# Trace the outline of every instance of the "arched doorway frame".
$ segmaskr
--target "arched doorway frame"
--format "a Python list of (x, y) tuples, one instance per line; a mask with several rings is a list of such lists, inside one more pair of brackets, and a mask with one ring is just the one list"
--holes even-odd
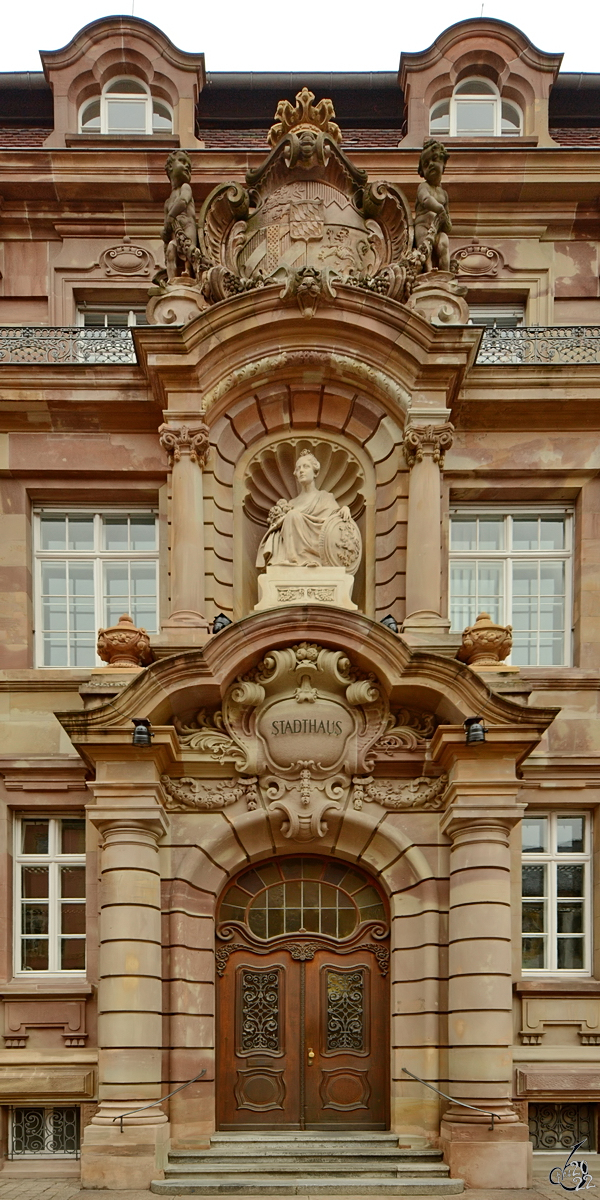
[[(390, 1127), (403, 1133), (415, 1132), (430, 1139), (439, 1132), (439, 1106), (432, 1092), (415, 1106), (400, 1069), (404, 1065), (426, 1077), (438, 1078), (439, 1040), (438, 1026), (440, 917), (444, 916), (438, 892), (437, 870), (403, 828), (403, 814), (389, 812), (377, 815), (348, 809), (313, 849), (319, 857), (330, 857), (358, 866), (377, 881), (387, 898), (390, 916)], [(171, 961), (183, 961), (191, 938), (203, 961), (204, 977), (193, 981), (216, 995), (214, 954), (216, 917), (223, 890), (242, 869), (276, 856), (288, 856), (295, 851), (268, 812), (259, 810), (238, 816), (234, 823), (225, 811), (217, 814), (201, 844), (187, 847), (177, 863), (173, 860), (173, 876), (165, 885), (165, 909), (173, 915), (169, 945)], [(206, 1067), (207, 1077), (171, 1101), (170, 1117), (175, 1138), (181, 1144), (211, 1133), (216, 1127), (216, 1044), (214, 1011), (204, 1014), (208, 1044), (187, 1057), (196, 1070)], [(188, 983), (170, 970), (170, 1013), (180, 1013)], [(194, 905), (198, 910), (196, 933), (188, 922), (181, 943), (177, 944), (178, 914), (183, 909), (189, 913)], [(178, 1080), (186, 1075), (182, 1064), (183, 1048), (171, 1048), (170, 1079)], [(425, 978), (426, 1001), (419, 1014), (413, 995)], [(408, 1007), (410, 1027), (406, 1041), (398, 1028)], [(406, 993), (406, 1004), (398, 998), (399, 990)]]

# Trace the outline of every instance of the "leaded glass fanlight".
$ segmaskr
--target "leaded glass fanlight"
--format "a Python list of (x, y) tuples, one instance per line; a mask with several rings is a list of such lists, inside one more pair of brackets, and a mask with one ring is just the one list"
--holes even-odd
[(279, 859), (251, 869), (243, 873), (226, 891), (220, 906), (218, 932), (220, 937), (227, 937), (245, 927), (250, 940), (268, 941), (288, 935), (311, 934), (337, 941), (352, 939), (360, 929), (368, 925), (374, 936), (386, 935), (387, 917), (384, 899), (369, 876), (356, 867), (342, 862), (308, 857)]

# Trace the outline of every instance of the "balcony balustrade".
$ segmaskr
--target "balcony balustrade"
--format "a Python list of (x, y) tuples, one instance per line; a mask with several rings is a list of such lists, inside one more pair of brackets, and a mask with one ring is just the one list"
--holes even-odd
[[(83, 364), (133, 364), (137, 362), (131, 329), (116, 327), (106, 328), (84, 327), (10, 326), (0, 328), (0, 364), (32, 363)], [(485, 329), (477, 359), (477, 365), (518, 365), (522, 364), (561, 365), (600, 364), (600, 326), (525, 326), (514, 328)]]
[(500, 328), (486, 329), (479, 350), (477, 360), (477, 365), (517, 365), (521, 364), (560, 365), (600, 364), (600, 326), (524, 326), (515, 328)]
[(0, 328), (0, 365), (21, 363), (44, 364), (132, 364), (136, 362), (136, 355), (130, 328), (110, 327), (86, 327), (10, 326)]

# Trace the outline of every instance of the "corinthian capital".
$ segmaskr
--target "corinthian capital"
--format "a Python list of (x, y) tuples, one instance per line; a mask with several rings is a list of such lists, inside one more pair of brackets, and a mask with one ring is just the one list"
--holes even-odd
[(403, 448), (407, 464), (410, 470), (416, 462), (421, 462), (425, 456), (431, 456), (436, 463), (443, 469), (445, 452), (449, 450), (452, 444), (454, 428), (449, 422), (441, 426), (428, 426), (418, 427), (410, 425), (405, 428), (404, 435)]
[(209, 428), (203, 421), (191, 426), (186, 425), (176, 426), (168, 424), (161, 425), (158, 430), (160, 443), (169, 458), (169, 466), (180, 460), (182, 455), (187, 455), (202, 468), (206, 465), (209, 447)]

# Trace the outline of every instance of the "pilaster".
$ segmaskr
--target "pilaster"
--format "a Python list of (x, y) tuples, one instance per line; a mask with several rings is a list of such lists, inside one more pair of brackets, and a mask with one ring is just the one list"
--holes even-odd
[(171, 602), (170, 615), (161, 627), (169, 642), (187, 644), (203, 644), (209, 628), (204, 613), (205, 600), (204, 559), (204, 516), (202, 471), (208, 457), (209, 445), (209, 429), (197, 413), (188, 420), (180, 419), (186, 415), (165, 413), (167, 420), (159, 429), (159, 440), (169, 459), (171, 474), (170, 543), (170, 580)]
[(87, 808), (90, 820), (100, 832), (100, 931), (98, 1011), (99, 1079), (99, 1110), (85, 1131), (82, 1149), (82, 1186), (89, 1188), (147, 1188), (152, 1179), (162, 1176), (169, 1146), (169, 1122), (159, 1104), (123, 1118), (123, 1131), (119, 1117), (160, 1100), (162, 1081), (162, 982), (161, 885), (158, 846), (169, 825), (161, 802), (161, 788), (153, 764), (141, 772), (139, 781), (130, 778), (129, 763), (112, 764), (114, 777), (89, 784), (97, 802)]
[[(457, 1101), (446, 1110), (441, 1128), (441, 1142), (453, 1176), (462, 1176), (470, 1187), (514, 1187), (528, 1187), (531, 1157), (527, 1126), (521, 1122), (512, 1102), (512, 1004), (510, 832), (522, 817), (524, 806), (516, 802), (519, 785), (515, 767), (537, 738), (531, 727), (500, 726), (489, 731), (490, 740), (475, 746), (465, 744), (464, 731), (443, 726), (432, 741), (432, 757), (448, 771), (447, 806), (441, 820), (441, 830), (451, 839), (448, 935), (449, 972), (448, 989), (449, 1094)], [(508, 1140), (512, 1143), (509, 1156), (504, 1143)]]
[(403, 636), (412, 644), (432, 645), (441, 640), (448, 634), (450, 622), (441, 615), (441, 478), (445, 453), (452, 447), (453, 427), (448, 421), (440, 425), (411, 423), (405, 429), (403, 447), (410, 474), (409, 489), (406, 565), (406, 616), (403, 627)]

